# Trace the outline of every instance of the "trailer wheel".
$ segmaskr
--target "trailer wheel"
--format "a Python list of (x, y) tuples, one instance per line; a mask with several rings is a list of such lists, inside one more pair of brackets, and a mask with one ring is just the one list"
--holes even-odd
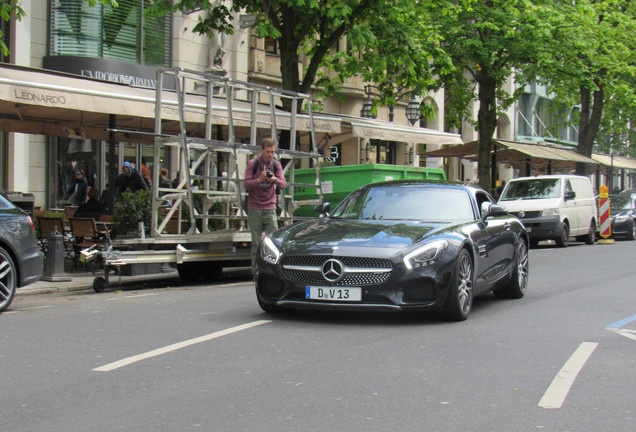
[(200, 267), (195, 263), (185, 262), (187, 263), (177, 264), (177, 270), (180, 277), (183, 281), (192, 283), (198, 281), (201, 275)]
[(93, 282), (93, 288), (96, 292), (100, 293), (104, 292), (106, 288), (108, 285), (108, 283), (105, 278), (101, 277), (96, 277)]
[(223, 270), (223, 266), (219, 264), (215, 263), (203, 262), (199, 264), (202, 276), (209, 282), (214, 282), (218, 280), (221, 275)]

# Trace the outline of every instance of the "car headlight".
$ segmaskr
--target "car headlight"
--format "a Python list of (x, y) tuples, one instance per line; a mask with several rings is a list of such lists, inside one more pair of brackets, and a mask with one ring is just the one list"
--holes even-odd
[(281, 254), (278, 248), (275, 244), (271, 238), (266, 236), (261, 243), (261, 254), (263, 259), (268, 262), (272, 264), (277, 264)]
[(618, 214), (617, 216), (616, 214), (614, 221), (617, 222), (623, 222), (627, 221), (628, 217), (626, 214)]
[(552, 209), (546, 209), (541, 212), (541, 215), (544, 216), (558, 216), (560, 215), (560, 211), (558, 208), (554, 208)]
[(411, 269), (432, 264), (438, 259), (439, 259), (448, 246), (448, 240), (441, 239), (426, 244), (412, 251), (403, 257), (403, 261), (407, 269), (411, 270)]

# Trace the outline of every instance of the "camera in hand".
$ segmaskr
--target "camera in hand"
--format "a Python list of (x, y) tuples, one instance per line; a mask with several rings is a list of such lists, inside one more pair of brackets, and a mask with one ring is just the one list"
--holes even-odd
[(266, 172), (267, 179), (268, 178), (273, 178), (275, 176), (273, 172), (272, 171), (268, 169)]

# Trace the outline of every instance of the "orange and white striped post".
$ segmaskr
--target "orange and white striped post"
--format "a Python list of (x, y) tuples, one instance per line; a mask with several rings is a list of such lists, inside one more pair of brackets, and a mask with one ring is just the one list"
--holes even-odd
[(613, 243), (613, 240), (607, 240), (611, 235), (611, 223), (610, 206), (610, 202), (607, 185), (600, 186), (599, 208), (600, 236), (604, 238), (598, 242), (601, 243)]

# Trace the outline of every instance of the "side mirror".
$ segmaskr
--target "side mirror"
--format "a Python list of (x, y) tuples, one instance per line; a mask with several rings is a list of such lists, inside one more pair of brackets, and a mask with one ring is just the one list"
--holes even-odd
[(566, 191), (565, 194), (565, 201), (571, 200), (575, 198), (576, 197), (576, 193), (573, 191)]
[(328, 216), (329, 216), (330, 208), (330, 202), (326, 202), (319, 204), (314, 208), (314, 212), (319, 214), (321, 217)]
[(487, 218), (489, 215), (494, 217), (499, 216), (504, 216), (508, 214), (507, 210), (504, 206), (497, 204), (489, 202), (482, 203), (480, 211), (483, 219)]

